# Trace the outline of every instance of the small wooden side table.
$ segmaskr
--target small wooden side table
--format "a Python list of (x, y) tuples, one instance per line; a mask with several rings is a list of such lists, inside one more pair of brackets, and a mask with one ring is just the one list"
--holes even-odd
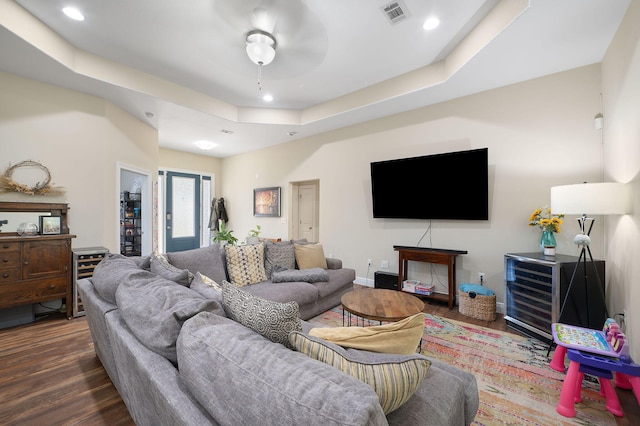
[(345, 324), (345, 312), (349, 314), (349, 325), (351, 325), (351, 314), (363, 319), (364, 326), (364, 319), (382, 322), (396, 322), (421, 312), (424, 310), (424, 303), (418, 298), (408, 293), (400, 292), (395, 290), (368, 288), (356, 289), (347, 293), (342, 296), (341, 302), (343, 309), (343, 327)]
[(467, 251), (431, 248), (400, 246), (394, 246), (394, 250), (398, 252), (399, 260), (398, 264), (399, 268), (398, 279), (398, 290), (402, 290), (402, 282), (407, 279), (408, 261), (415, 261), (446, 265), (448, 269), (448, 294), (444, 295), (435, 293), (429, 296), (422, 296), (425, 297), (447, 302), (450, 310), (455, 306), (456, 290), (456, 256), (469, 253)]

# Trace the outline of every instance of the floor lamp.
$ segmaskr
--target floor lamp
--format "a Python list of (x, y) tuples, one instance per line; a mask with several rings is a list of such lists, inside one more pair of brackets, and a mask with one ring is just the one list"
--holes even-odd
[(596, 220), (588, 215), (621, 215), (629, 212), (631, 203), (630, 198), (630, 189), (627, 185), (620, 183), (586, 183), (573, 185), (551, 187), (551, 209), (554, 213), (582, 215), (578, 220), (580, 231), (574, 239), (574, 243), (580, 247), (580, 255), (572, 274), (560, 311), (558, 318), (560, 322), (573, 287), (576, 282), (576, 276), (579, 266), (583, 265), (586, 314), (587, 323), (577, 325), (588, 328), (598, 328), (605, 324), (590, 324), (588, 284), (587, 254), (596, 277), (600, 298), (599, 302), (603, 304), (605, 314), (608, 316), (608, 311), (606, 305), (604, 290), (589, 247), (591, 240), (589, 235)]

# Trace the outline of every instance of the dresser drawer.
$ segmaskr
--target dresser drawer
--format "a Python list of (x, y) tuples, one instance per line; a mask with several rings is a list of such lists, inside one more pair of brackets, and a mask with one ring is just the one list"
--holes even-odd
[(10, 242), (2, 241), (4, 242), (0, 242), (0, 254), (7, 252), (20, 251), (21, 249), (21, 243), (19, 242)]
[(0, 270), (7, 269), (16, 268), (20, 268), (20, 252), (18, 251), (16, 252), (0, 252)]
[(69, 276), (62, 276), (47, 279), (29, 280), (6, 283), (0, 280), (0, 308), (16, 306), (43, 301), (52, 300), (66, 297), (66, 293), (69, 282)]
[(11, 282), (19, 280), (21, 276), (21, 272), (19, 268), (8, 269), (4, 269), (0, 268), (0, 283), (4, 283)]

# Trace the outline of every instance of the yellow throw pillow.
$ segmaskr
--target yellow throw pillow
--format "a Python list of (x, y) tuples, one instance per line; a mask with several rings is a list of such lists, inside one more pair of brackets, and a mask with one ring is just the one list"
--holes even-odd
[(322, 245), (320, 244), (294, 244), (294, 248), (295, 258), (299, 269), (322, 268), (327, 270), (327, 264)]
[(338, 369), (371, 386), (378, 396), (380, 404), (385, 414), (389, 414), (401, 406), (411, 398), (429, 370), (431, 363), (426, 357), (418, 354), (408, 355), (382, 354), (343, 348), (332, 343), (312, 336), (308, 336), (298, 332), (293, 332), (288, 335), (294, 349), (314, 359), (321, 361)]
[(376, 352), (409, 355), (415, 353), (423, 336), (424, 324), (424, 314), (420, 313), (399, 321), (378, 326), (362, 327), (338, 327), (314, 328), (310, 330), (309, 335), (332, 342), (340, 346)]

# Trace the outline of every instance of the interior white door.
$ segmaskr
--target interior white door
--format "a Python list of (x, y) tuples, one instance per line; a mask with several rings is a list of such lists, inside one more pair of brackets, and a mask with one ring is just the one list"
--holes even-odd
[(316, 213), (317, 209), (317, 189), (315, 185), (309, 184), (299, 186), (299, 200), (298, 207), (299, 227), (298, 238), (305, 238), (309, 241), (318, 241), (317, 222), (317, 217)]

